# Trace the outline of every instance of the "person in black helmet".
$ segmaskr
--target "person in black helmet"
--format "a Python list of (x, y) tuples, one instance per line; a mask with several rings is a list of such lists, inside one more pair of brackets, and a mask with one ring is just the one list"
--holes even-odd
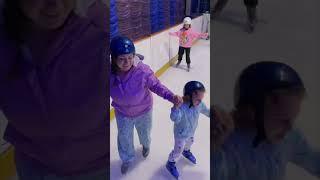
[[(256, 8), (258, 4), (258, 0), (244, 0), (244, 3), (246, 7), (247, 12), (247, 16), (249, 32), (253, 32), (256, 24), (257, 22), (257, 12)], [(213, 18), (215, 18), (219, 16), (223, 9), (226, 5), (228, 1), (229, 0), (218, 0), (218, 1), (215, 5), (213, 9)]]
[[(214, 111), (214, 117), (213, 122), (215, 125), (213, 140), (214, 149), (213, 158), (213, 179), (226, 180), (234, 179), (241, 180), (255, 179), (256, 180), (280, 180), (284, 179), (286, 166), (289, 161), (303, 168), (316, 177), (320, 177), (320, 152), (312, 148), (301, 133), (293, 126), (295, 120), (299, 113), (301, 104), (304, 98), (306, 91), (302, 80), (297, 72), (288, 65), (278, 62), (259, 62), (249, 66), (243, 70), (238, 79), (236, 84), (234, 97), (235, 109), (230, 115), (220, 110)], [(234, 130), (231, 129), (232, 124), (229, 120), (233, 120)]]
[(174, 106), (171, 110), (170, 118), (174, 123), (174, 135), (175, 143), (174, 148), (171, 152), (168, 159), (166, 166), (167, 170), (176, 178), (179, 178), (179, 173), (175, 165), (176, 160), (182, 155), (192, 163), (196, 165), (196, 159), (192, 153), (191, 153), (190, 149), (194, 141), (194, 134), (197, 127), (198, 123), (199, 114), (201, 113), (209, 117), (210, 113), (209, 109), (206, 106), (202, 101), (203, 97), (204, 97), (205, 89), (204, 85), (200, 82), (196, 81), (190, 81), (185, 85), (184, 90), (184, 103), (180, 107)]

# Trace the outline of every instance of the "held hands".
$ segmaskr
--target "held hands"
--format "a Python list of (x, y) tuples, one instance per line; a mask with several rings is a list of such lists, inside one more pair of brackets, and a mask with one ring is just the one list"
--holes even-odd
[(214, 109), (212, 106), (211, 109), (213, 112), (212, 116), (213, 120), (213, 127), (214, 125), (213, 131), (211, 131), (213, 134), (213, 145), (214, 145), (213, 149), (214, 151), (218, 149), (225, 141), (229, 135), (233, 132), (234, 128), (234, 121), (231, 113), (227, 113), (227, 112), (220, 108), (215, 106)]
[(183, 102), (183, 98), (177, 95), (175, 95), (173, 100), (174, 106), (175, 108), (179, 108), (182, 104)]

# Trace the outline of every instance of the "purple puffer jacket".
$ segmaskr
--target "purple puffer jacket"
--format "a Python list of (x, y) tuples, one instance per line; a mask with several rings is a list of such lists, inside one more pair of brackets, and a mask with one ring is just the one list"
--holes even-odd
[(110, 82), (110, 93), (112, 100), (112, 105), (117, 113), (119, 113), (124, 116), (131, 117), (136, 117), (141, 115), (152, 109), (153, 101), (152, 95), (151, 91), (171, 102), (173, 102), (174, 94), (159, 81), (149, 66), (141, 62), (137, 63), (139, 64), (133, 66), (131, 70), (123, 77), (121, 78), (117, 75), (111, 73)]

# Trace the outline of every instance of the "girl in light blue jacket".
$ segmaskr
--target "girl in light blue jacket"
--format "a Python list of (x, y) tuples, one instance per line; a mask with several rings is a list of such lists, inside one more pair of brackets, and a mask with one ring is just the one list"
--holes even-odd
[[(294, 128), (294, 122), (298, 115), (306, 91), (303, 82), (296, 71), (289, 66), (279, 62), (260, 62), (251, 65), (244, 70), (239, 77), (235, 91), (235, 109), (231, 116), (226, 116), (226, 113), (215, 110), (213, 124), (215, 128), (213, 130), (213, 140), (214, 150), (212, 155), (213, 163), (211, 166), (211, 172), (213, 172), (213, 180), (285, 180), (286, 166), (290, 162), (304, 169), (316, 177), (320, 178), (320, 151), (312, 147), (307, 141), (303, 134)], [(228, 127), (235, 127), (234, 130)], [(229, 122), (234, 122), (234, 126), (233, 125)]]
[(196, 165), (196, 159), (193, 155), (190, 150), (194, 140), (194, 134), (198, 124), (199, 114), (201, 113), (209, 117), (210, 115), (210, 111), (202, 101), (205, 91), (203, 84), (197, 81), (190, 81), (185, 85), (184, 90), (184, 103), (179, 107), (175, 106), (171, 109), (171, 113), (170, 117), (174, 124), (174, 133), (175, 143), (174, 148), (170, 154), (166, 166), (168, 170), (175, 178), (179, 178), (179, 173), (175, 165), (176, 160), (182, 155)]

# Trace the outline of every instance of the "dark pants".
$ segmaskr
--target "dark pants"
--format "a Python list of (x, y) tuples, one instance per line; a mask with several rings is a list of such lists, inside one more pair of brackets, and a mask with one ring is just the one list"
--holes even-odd
[(182, 60), (182, 58), (185, 50), (186, 53), (186, 60), (187, 64), (190, 64), (191, 63), (190, 56), (190, 49), (192, 48), (185, 48), (180, 46), (179, 48), (178, 57), (179, 64)]
[[(222, 11), (222, 10), (228, 2), (228, 0), (218, 0), (215, 6), (214, 5), (214, 10), (217, 11)], [(244, 0), (244, 2), (245, 6), (250, 7), (256, 7), (258, 4), (258, 0)]]

